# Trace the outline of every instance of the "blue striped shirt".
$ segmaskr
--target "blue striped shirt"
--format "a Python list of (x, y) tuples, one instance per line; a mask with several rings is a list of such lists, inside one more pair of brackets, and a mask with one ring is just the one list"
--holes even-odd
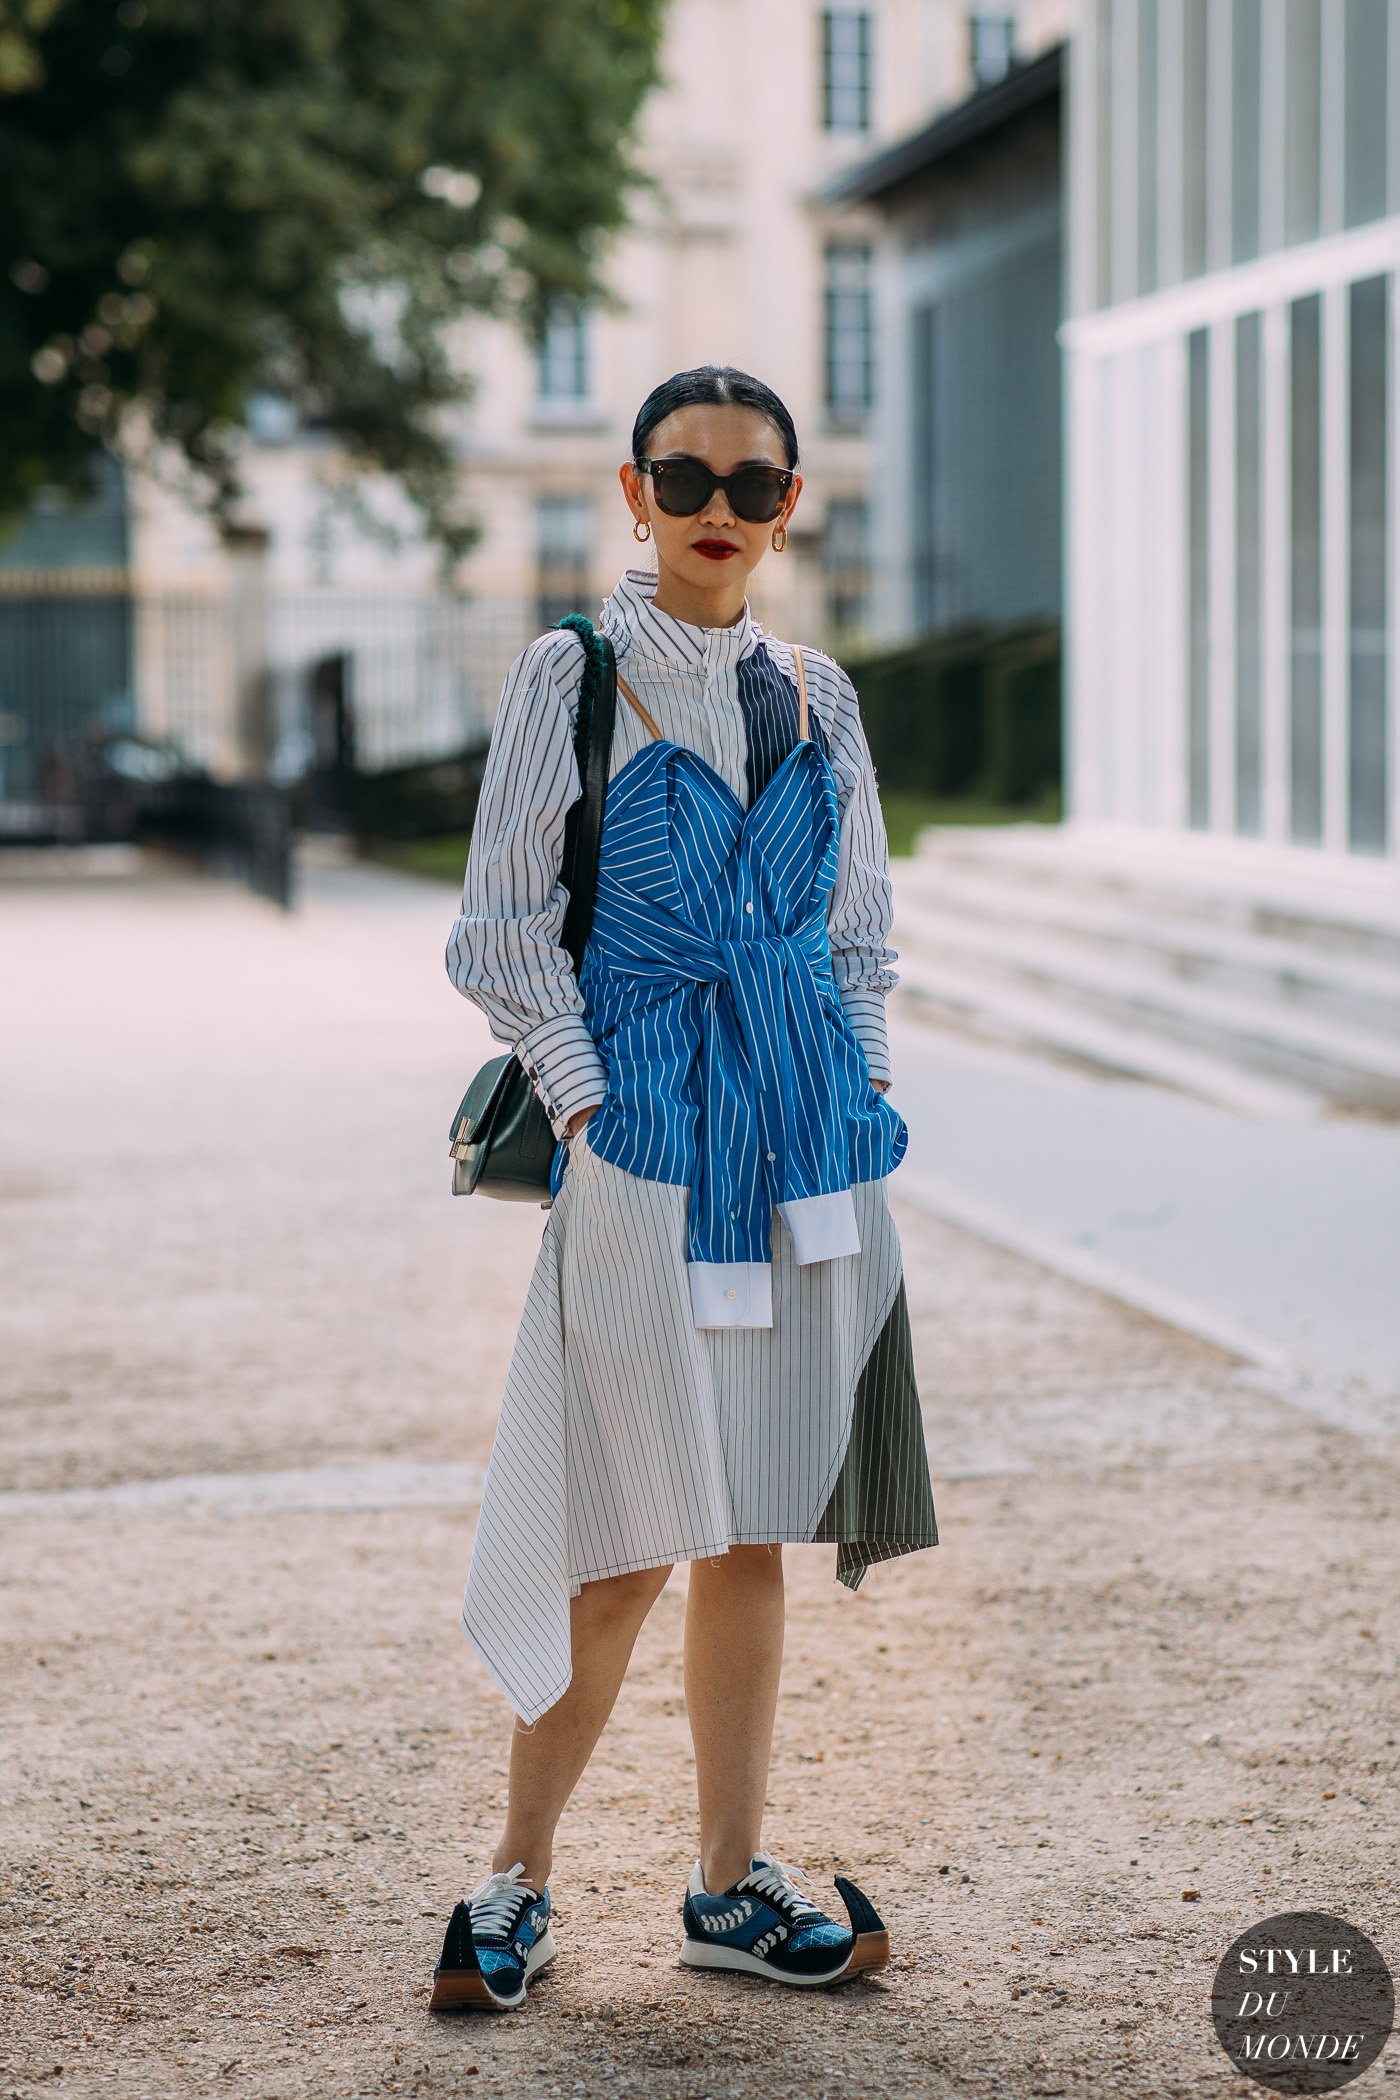
[(798, 741), (796, 688), (762, 710), (766, 736), (749, 738), (756, 790), (748, 809), (726, 781), (695, 753), (662, 738), (640, 749), (610, 784), (593, 929), (580, 979), (587, 1021), (603, 1062), (606, 1089), (586, 1138), (591, 1151), (627, 1173), (690, 1188), (688, 1249), (693, 1308), (698, 1325), (771, 1325), (771, 1219), (775, 1206), (792, 1233), (798, 1263), (859, 1252), (850, 1184), (886, 1175), (902, 1156), (908, 1139), (902, 1120), (873, 1085), (863, 1052), (836, 993), (826, 915), (839, 861), (840, 824), (835, 777), (819, 740)]
[[(559, 875), (565, 820), (581, 789), (571, 741), (584, 653), (574, 635), (554, 630), (531, 643), (507, 675), (473, 830), (461, 908), (447, 945), (447, 967), (454, 985), (484, 1010), (495, 1036), (521, 1056), (561, 1138), (575, 1113), (602, 1100), (604, 1069), (583, 1014), (583, 999), (560, 935), (567, 897)], [(654, 608), (655, 575), (635, 569), (623, 577), (603, 607), (601, 623), (617, 650), (620, 665), (668, 737), (701, 755), (742, 799), (752, 802), (797, 732), (790, 647), (768, 637), (747, 609), (731, 629), (696, 628)], [(812, 729), (834, 768), (841, 816), (840, 855), (827, 916), (836, 989), (875, 1079), (890, 1080), (884, 998), (896, 981), (887, 844), (873, 770), (852, 683), (830, 658), (807, 650)], [(619, 706), (611, 769), (614, 778), (648, 739), (632, 710)]]

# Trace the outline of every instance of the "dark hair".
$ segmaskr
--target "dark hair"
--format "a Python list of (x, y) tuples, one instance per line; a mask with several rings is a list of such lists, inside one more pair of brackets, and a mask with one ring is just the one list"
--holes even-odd
[(784, 403), (770, 387), (750, 375), (731, 367), (706, 365), (675, 374), (653, 389), (640, 408), (632, 432), (632, 457), (646, 457), (648, 444), (657, 427), (672, 413), (687, 406), (701, 404), (731, 404), (752, 409), (767, 419), (781, 438), (789, 470), (798, 465), (798, 443), (794, 422)]

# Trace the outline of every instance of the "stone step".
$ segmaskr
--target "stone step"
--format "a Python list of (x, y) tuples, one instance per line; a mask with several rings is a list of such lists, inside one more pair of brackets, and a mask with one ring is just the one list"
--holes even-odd
[(927, 999), (937, 1000), (944, 980), (957, 983), (956, 1005), (965, 1012), (979, 988), (989, 1015), (1007, 1016), (1008, 997), (1033, 1000), (1037, 1028), (1045, 1035), (1045, 1007), (1057, 1010), (1059, 1047), (1071, 1047), (1078, 1021), (1085, 1018), (1185, 1050), (1292, 1090), (1312, 1093), (1337, 1108), (1400, 1116), (1400, 1041), (1272, 1000), (1248, 998), (1177, 979), (1105, 949), (1053, 932), (933, 909), (903, 895), (896, 909), (895, 945), (901, 949), (901, 979)]
[(1323, 1109), (1315, 1093), (1258, 1077), (1225, 1060), (1197, 1052), (1154, 1034), (1114, 1024), (1045, 996), (942, 962), (935, 966), (900, 955), (900, 987), (893, 996), (902, 1011), (915, 1022), (925, 1020), (1020, 1049), (1067, 1058), (1114, 1077), (1149, 1081), (1261, 1121), (1314, 1122)]
[(991, 827), (941, 827), (925, 830), (906, 869), (924, 871), (933, 866), (1033, 885), (1038, 892), (1054, 891), (1207, 923), (1211, 927), (1284, 940), (1319, 952), (1331, 960), (1350, 958), (1400, 970), (1400, 875), (1393, 863), (1319, 855), (1313, 858), (1194, 835), (1116, 831), (1103, 827), (1016, 825)]
[(1158, 973), (1166, 982), (1195, 984), (1236, 997), (1316, 1015), (1400, 1043), (1400, 964), (1328, 953), (1308, 942), (1241, 930), (1237, 925), (1175, 910), (1169, 897), (1151, 911), (1099, 891), (1033, 883), (997, 863), (946, 862), (929, 856), (899, 863), (896, 880), (899, 909), (907, 916), (927, 912), (1022, 930), (1042, 930)]

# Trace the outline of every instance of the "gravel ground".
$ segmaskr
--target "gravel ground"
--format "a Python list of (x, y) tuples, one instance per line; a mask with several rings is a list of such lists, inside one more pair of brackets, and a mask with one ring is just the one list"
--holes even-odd
[[(9, 885), (0, 895), (9, 1012), (0, 1049), (0, 1573), (5, 1691), (0, 1711), (0, 2094), (333, 2095), (963, 2096), (1243, 2094), (1208, 2022), (1213, 1966), (1245, 1924), (1294, 1906), (1341, 1911), (1396, 1957), (1396, 1458), (1271, 1399), (1231, 1360), (907, 1208), (899, 1210), (944, 1544), (839, 1590), (828, 1549), (788, 1549), (791, 1624), (767, 1837), (820, 1886), (850, 1871), (891, 1920), (897, 1958), (884, 1975), (814, 1999), (678, 1967), (678, 1903), (696, 1843), (678, 1659), (685, 1572), (661, 1596), (612, 1724), (564, 1825), (555, 1873), (561, 1954), (519, 2017), (430, 2020), (424, 2001), (446, 1911), (482, 1872), (500, 1810), (507, 1715), (455, 1628), (478, 1479), (541, 1221), (538, 1211), (446, 1198), (445, 1125), (487, 1038), (439, 971), (450, 893), (402, 877), (322, 868), (287, 920), (229, 888), (174, 878)], [(1396, 2045), (1356, 2091), (1400, 2072)]]

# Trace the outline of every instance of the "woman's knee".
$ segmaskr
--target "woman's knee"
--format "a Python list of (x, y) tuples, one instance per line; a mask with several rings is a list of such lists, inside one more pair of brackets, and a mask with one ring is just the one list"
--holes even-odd
[(782, 1547), (780, 1543), (733, 1544), (723, 1556), (702, 1558), (693, 1563), (693, 1569), (700, 1573), (702, 1581), (711, 1580), (752, 1585), (781, 1584), (783, 1579)]
[(594, 1624), (613, 1624), (640, 1620), (645, 1617), (663, 1588), (671, 1572), (670, 1564), (602, 1578), (583, 1585), (575, 1601), (576, 1608)]

